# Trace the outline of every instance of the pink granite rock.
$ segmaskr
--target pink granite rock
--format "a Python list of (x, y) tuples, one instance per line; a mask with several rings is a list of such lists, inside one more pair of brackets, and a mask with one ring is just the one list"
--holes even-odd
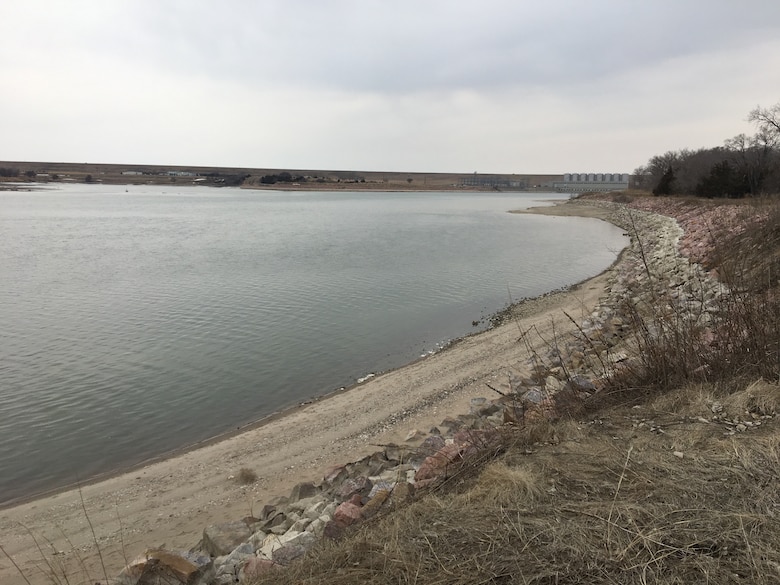
[(335, 509), (333, 520), (347, 526), (351, 525), (360, 520), (362, 516), (361, 508), (349, 502), (344, 502)]

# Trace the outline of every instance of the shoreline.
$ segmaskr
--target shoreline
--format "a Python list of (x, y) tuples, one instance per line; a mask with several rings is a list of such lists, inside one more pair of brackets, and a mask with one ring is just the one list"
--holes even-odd
[[(5, 501), (0, 500), (0, 512), (28, 503), (109, 480), (120, 475), (128, 474), (163, 461), (175, 458), (272, 423), (301, 409), (312, 403), (322, 401), (363, 386), (372, 378), (376, 378), (399, 369), (412, 365), (448, 350), (463, 340), (483, 333), (501, 323), (504, 315), (514, 307), (525, 302), (568, 291), (589, 279), (543, 293), (537, 296), (521, 299), (480, 318), (472, 323), (490, 324), (487, 328), (471, 331), (445, 341), (442, 347), (431, 353), (406, 361), (386, 370), (376, 371), (367, 371), (364, 375), (369, 378), (360, 378), (346, 386), (331, 389), (296, 403), (289, 404), (253, 420), (245, 420), (238, 425), (191, 443), (179, 446), (157, 454), (153, 454), (135, 463), (129, 463), (74, 481), (41, 489), (25, 495), (17, 496)], [(569, 215), (530, 211), (527, 209), (555, 209), (569, 199), (556, 199), (554, 200), (534, 200), (532, 208), (517, 210), (507, 210), (506, 213), (518, 214)], [(46, 191), (57, 190), (44, 183), (28, 183), (33, 186), (29, 191)], [(283, 191), (308, 191), (291, 188)], [(456, 193), (459, 191), (439, 191), (443, 193)], [(271, 186), (260, 190), (275, 190)], [(219, 188), (206, 185), (210, 190)]]
[[(525, 304), (569, 293), (596, 277), (597, 275), (573, 284), (549, 291), (535, 297), (523, 298), (483, 318), (483, 322), (492, 323), (487, 328), (448, 340), (438, 351), (417, 358), (385, 371), (371, 372), (351, 385), (338, 388), (286, 407), (257, 419), (193, 443), (188, 444), (148, 458), (136, 463), (119, 467), (113, 470), (100, 473), (78, 482), (73, 482), (60, 486), (47, 489), (0, 503), (0, 516), (6, 510), (112, 479), (116, 477), (131, 473), (155, 464), (179, 457), (273, 423), (312, 404), (330, 399), (344, 393), (354, 391), (368, 383), (383, 376), (418, 363), (453, 349), (464, 340), (481, 335), (505, 323), (514, 311), (518, 310)], [(619, 261), (619, 257), (599, 275), (612, 268)], [(524, 213), (521, 211), (511, 211), (508, 213)]]
[[(563, 310), (584, 314), (597, 302), (622, 255), (602, 273), (580, 283), (530, 299), (524, 299), (505, 309), (514, 317), (501, 324), (457, 339), (440, 351), (364, 381), (296, 405), (235, 429), (126, 469), (99, 476), (76, 487), (59, 489), (0, 507), (0, 533), (4, 535), (2, 545), (26, 571), (35, 571), (41, 557), (30, 541), (29, 532), (47, 537), (62, 552), (63, 562), (74, 562), (74, 547), (89, 557), (95, 544), (83, 524), (86, 515), (94, 526), (111, 575), (121, 569), (124, 557), (133, 557), (147, 547), (166, 543), (168, 547), (188, 548), (194, 545), (202, 529), (209, 524), (251, 514), (253, 505), (288, 492), (296, 482), (320, 478), (328, 466), (345, 463), (375, 451), (377, 443), (403, 443), (410, 429), (426, 430), (447, 416), (467, 411), (471, 397), (493, 396), (486, 383), (502, 386), (506, 371), (520, 371), (523, 351), (517, 342), (517, 325), (540, 327)], [(607, 220), (607, 212), (574, 203), (520, 211), (550, 215), (577, 215)], [(258, 483), (247, 486), (239, 485), (230, 477), (246, 465), (259, 473)], [(5, 583), (23, 582), (13, 568), (1, 564), (0, 579)], [(62, 543), (62, 534), (68, 534), (68, 543)]]

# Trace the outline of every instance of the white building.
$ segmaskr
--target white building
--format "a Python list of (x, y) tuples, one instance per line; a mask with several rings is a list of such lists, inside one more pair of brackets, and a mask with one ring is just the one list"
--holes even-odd
[(575, 192), (621, 190), (628, 189), (629, 185), (629, 174), (613, 173), (566, 173), (563, 177), (563, 181), (557, 181), (553, 183), (553, 187), (558, 191)]

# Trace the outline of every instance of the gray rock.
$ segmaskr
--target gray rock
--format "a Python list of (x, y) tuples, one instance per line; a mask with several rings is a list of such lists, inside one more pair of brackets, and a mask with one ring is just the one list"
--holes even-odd
[(291, 512), (287, 514), (283, 522), (277, 525), (270, 528), (269, 532), (278, 535), (285, 534), (301, 517), (296, 512)]
[(563, 387), (563, 383), (554, 376), (548, 376), (545, 380), (545, 389), (549, 392), (557, 392)]
[(479, 409), (487, 404), (487, 399), (483, 397), (475, 397), (470, 399), (470, 405), (469, 409), (472, 414), (478, 414)]
[(390, 492), (394, 488), (395, 482), (393, 481), (377, 480), (372, 487), (367, 497), (370, 499), (374, 497), (378, 492), (382, 490)]
[(364, 496), (368, 495), (373, 486), (372, 482), (365, 475), (346, 480), (337, 492), (337, 496), (342, 500), (346, 500), (357, 494)]
[(293, 487), (289, 500), (291, 503), (306, 498), (310, 498), (314, 496), (318, 493), (319, 489), (315, 486), (313, 482), (302, 482)]
[(268, 518), (273, 517), (277, 512), (285, 510), (289, 502), (287, 497), (279, 496), (274, 498), (264, 505), (260, 513), (259, 520), (264, 521), (268, 520)]
[(480, 422), (480, 417), (475, 416), (470, 414), (462, 414), (457, 416), (457, 420), (461, 423), (459, 429), (472, 429), (479, 420)]
[(267, 571), (273, 570), (278, 567), (275, 563), (268, 559), (264, 559), (256, 557), (247, 560), (239, 573), (239, 581), (242, 583), (254, 580)]
[(311, 533), (317, 537), (322, 537), (325, 527), (327, 523), (331, 519), (328, 517), (321, 517), (316, 519), (315, 519), (307, 526), (306, 531)]
[(303, 532), (314, 519), (303, 517), (296, 521), (290, 528), (291, 531)]
[(565, 387), (580, 392), (594, 392), (596, 388), (592, 381), (586, 377), (579, 375), (575, 375), (568, 380)]
[(387, 470), (375, 478), (369, 478), (375, 483), (383, 482), (394, 483), (405, 478), (406, 471), (415, 467), (411, 464), (403, 464)]
[(239, 573), (244, 564), (247, 559), (254, 557), (254, 548), (252, 544), (248, 543), (244, 543), (236, 548), (233, 552), (226, 556), (215, 559), (216, 576), (219, 578), (224, 575), (229, 575), (233, 578), (233, 582), (237, 582)]
[(460, 429), (462, 425), (462, 422), (452, 417), (447, 417), (440, 422), (440, 426), (447, 428), (449, 432), (453, 432)]
[(531, 388), (521, 395), (521, 402), (525, 403), (538, 404), (542, 403), (546, 397), (546, 393), (539, 388)]
[(471, 414), (481, 417), (487, 417), (498, 412), (501, 408), (501, 406), (483, 397), (478, 397), (476, 398), (472, 398), (470, 402), (470, 410)]
[(251, 536), (248, 542), (252, 545), (255, 551), (261, 547), (262, 543), (265, 539), (267, 537), (267, 533), (260, 530), (258, 530)]
[(203, 538), (203, 549), (210, 555), (215, 557), (229, 554), (238, 546), (249, 539), (252, 533), (247, 525), (242, 521), (232, 522), (212, 525), (204, 529)]
[(339, 465), (327, 470), (323, 478), (324, 484), (330, 487), (335, 487), (339, 485), (349, 477), (349, 472), (345, 465)]
[(261, 524), (261, 530), (265, 532), (269, 532), (280, 525), (284, 523), (286, 519), (286, 514), (282, 512), (274, 512), (265, 522)]
[(336, 502), (330, 502), (323, 511), (321, 517), (326, 516), (324, 517), (332, 518), (333, 515), (338, 505)]
[(399, 462), (403, 460), (406, 450), (402, 447), (393, 443), (385, 445), (384, 450), (384, 454), (386, 459), (391, 462)]
[(324, 502), (326, 498), (322, 493), (319, 493), (312, 497), (306, 498), (290, 503), (288, 509), (290, 511), (302, 514), (308, 509)]
[(286, 544), (273, 552), (272, 560), (276, 563), (283, 566), (288, 565), (295, 560), (303, 556), (306, 552), (306, 550), (303, 546), (295, 544)]
[(378, 475), (384, 470), (396, 464), (388, 460), (383, 451), (378, 451), (369, 455), (354, 463), (347, 464), (347, 469), (352, 477), (360, 475), (369, 476)]
[(325, 500), (321, 500), (313, 503), (302, 512), (302, 517), (307, 518), (313, 520), (319, 517), (324, 511), (328, 504)]
[(296, 534), (275, 535), (271, 534), (266, 538), (258, 552), (260, 554), (266, 558), (272, 559), (273, 551), (279, 548), (295, 536)]
[(307, 550), (313, 547), (317, 542), (317, 537), (309, 531), (299, 532), (296, 536), (287, 541), (286, 545), (296, 545), (303, 546)]
[(440, 436), (428, 436), (410, 456), (409, 461), (414, 464), (418, 464), (425, 460), (426, 458), (440, 450), (445, 444), (445, 439)]

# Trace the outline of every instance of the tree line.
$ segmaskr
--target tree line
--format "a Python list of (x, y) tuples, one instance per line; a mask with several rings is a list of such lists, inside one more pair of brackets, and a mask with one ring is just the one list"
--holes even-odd
[(756, 133), (751, 136), (740, 134), (724, 141), (723, 146), (695, 150), (687, 149), (672, 151), (652, 157), (647, 164), (639, 167), (634, 172), (641, 188), (647, 189), (658, 195), (692, 194), (705, 197), (741, 197), (780, 192), (780, 102), (768, 108), (757, 107), (749, 113), (748, 120), (756, 126)]

